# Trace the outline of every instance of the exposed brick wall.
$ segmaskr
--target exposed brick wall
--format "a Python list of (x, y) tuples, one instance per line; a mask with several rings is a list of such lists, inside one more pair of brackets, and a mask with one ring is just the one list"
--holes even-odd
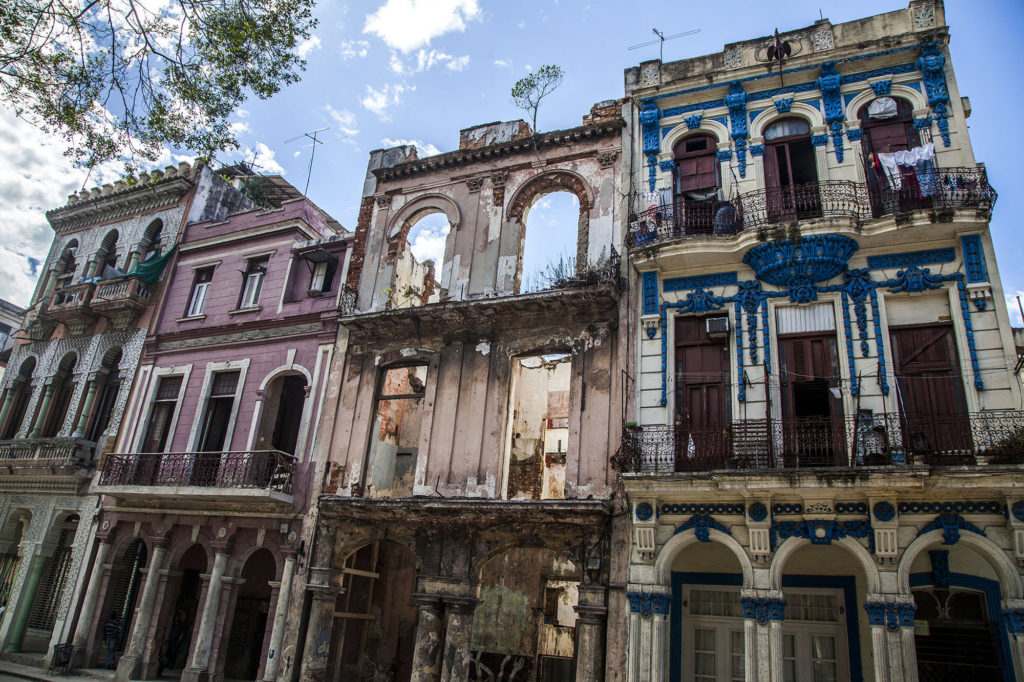
[(365, 257), (366, 243), (374, 206), (374, 196), (369, 196), (362, 199), (360, 206), (347, 279), (344, 285), (354, 291), (358, 289), (359, 280)]

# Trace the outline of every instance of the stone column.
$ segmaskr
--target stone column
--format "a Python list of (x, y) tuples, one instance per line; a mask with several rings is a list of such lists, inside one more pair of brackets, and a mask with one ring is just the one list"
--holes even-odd
[(46, 560), (46, 557), (39, 554), (39, 546), (35, 543), (29, 543), (23, 549), (21, 562), (27, 564), (21, 591), (17, 595), (17, 602), (13, 607), (8, 602), (8, 607), (14, 609), (3, 650), (5, 653), (18, 652), (26, 629), (28, 620)]
[[(605, 604), (606, 590), (603, 586), (587, 585), (580, 585), (576, 607), (577, 619), (575, 631), (576, 637), (576, 682), (596, 682), (603, 679), (604, 630), (607, 617), (607, 608)], [(659, 628), (656, 621), (652, 640), (652, 658), (657, 669), (652, 669), (652, 682), (662, 680), (659, 662), (663, 656), (660, 648), (661, 642), (657, 641), (664, 628)], [(667, 595), (658, 594), (653, 596), (657, 621), (663, 622), (670, 601)]]
[(74, 430), (72, 437), (77, 438), (83, 438), (92, 410), (93, 404), (99, 384), (105, 374), (99, 373), (95, 373), (89, 376), (87, 385), (85, 399), (82, 410)]
[(129, 251), (128, 258), (124, 268), (124, 272), (130, 272), (138, 263), (141, 257), (138, 246)]
[(141, 597), (136, 612), (129, 645), (118, 662), (115, 680), (119, 682), (140, 678), (144, 652), (151, 627), (157, 592), (160, 581), (160, 572), (164, 567), (166, 552), (166, 539), (154, 540), (155, 549), (152, 556), (152, 560), (146, 570), (146, 577)]
[(42, 398), (32, 426), (27, 435), (27, 439), (34, 439), (39, 437), (49, 409), (56, 386), (56, 379), (50, 379), (45, 386)]
[(272, 631), (263, 678), (266, 682), (271, 682), (276, 679), (280, 658), (280, 651), (286, 625), (295, 565), (295, 554), (286, 554), (276, 605)]
[(9, 383), (7, 388), (0, 403), (0, 430), (2, 430), (14, 401), (14, 397), (17, 393), (17, 389), (24, 380), (16, 378)]
[[(299, 682), (322, 682), (327, 679), (327, 662), (331, 641), (334, 615), (339, 588), (329, 584), (307, 584), (307, 589), (312, 593), (312, 601), (308, 621)], [(311, 574), (314, 570), (326, 572), (329, 578), (330, 569), (310, 569)], [(311, 575), (311, 582), (316, 577)]]
[(213, 637), (219, 613), (219, 609), (223, 588), (224, 575), (229, 556), (227, 549), (223, 545), (215, 548), (216, 553), (208, 585), (206, 598), (203, 609), (197, 638), (193, 648), (193, 655), (190, 664), (182, 673), (182, 682), (197, 682), (207, 679)]
[(633, 611), (631, 607), (629, 617), (626, 662), (627, 667), (626, 674), (626, 682), (640, 682), (638, 670), (639, 664), (639, 660), (642, 654), (640, 646), (640, 615), (638, 611)]
[(769, 623), (768, 625), (771, 668), (771, 682), (784, 682), (784, 660), (783, 613), (785, 601), (778, 597), (767, 599)]
[(912, 602), (900, 602), (895, 605), (899, 624), (903, 667), (903, 682), (918, 682), (918, 672), (916, 654), (914, 615), (916, 611), (916, 605)]
[(1024, 680), (1024, 600), (1014, 599), (1003, 600), (1002, 614), (1009, 640), (1010, 647), (1009, 655), (1012, 667), (1018, 680)]
[(447, 624), (441, 674), (441, 682), (466, 682), (469, 673), (471, 654), (471, 643), (475, 608), (480, 601), (476, 598), (446, 596), (442, 598), (445, 603), (447, 614)]
[(40, 297), (38, 300), (48, 304), (51, 293), (56, 281), (56, 270), (52, 268), (46, 271), (44, 284), (40, 291), (42, 292)]
[(99, 543), (94, 561), (93, 560), (88, 583), (72, 642), (80, 660), (73, 661), (73, 665), (81, 665), (84, 659), (84, 655), (88, 644), (89, 634), (96, 617), (96, 609), (102, 588), (104, 569), (112, 547), (109, 537), (98, 538)]
[(417, 607), (417, 622), (413, 658), (413, 671), (409, 682), (438, 682), (441, 670), (440, 659), (443, 630), (441, 603), (440, 599), (434, 595), (418, 593), (413, 597)]
[(873, 664), (875, 682), (889, 682), (888, 655), (888, 649), (886, 641), (885, 618), (886, 606), (883, 595), (871, 595), (864, 605), (865, 610), (868, 616), (870, 626)]

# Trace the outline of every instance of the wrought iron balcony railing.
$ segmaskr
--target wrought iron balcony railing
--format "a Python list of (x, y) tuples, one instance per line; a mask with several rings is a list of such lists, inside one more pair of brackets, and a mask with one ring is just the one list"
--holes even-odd
[(730, 238), (741, 232), (764, 227), (820, 218), (847, 219), (857, 224), (887, 215), (927, 209), (973, 208), (990, 212), (998, 196), (989, 183), (984, 168), (938, 168), (929, 173), (918, 173), (904, 178), (899, 189), (893, 189), (886, 183), (865, 184), (844, 180), (830, 180), (792, 186), (757, 190), (741, 194), (729, 201), (708, 200), (693, 201), (682, 198), (666, 203), (653, 204), (645, 208), (639, 196), (634, 196), (632, 204), (637, 210), (630, 214), (627, 247), (692, 238)]
[(616, 457), (616, 465), (623, 471), (660, 473), (742, 469), (820, 468), (922, 464), (941, 466), (1024, 463), (1024, 410), (994, 410), (961, 415), (916, 415), (878, 414), (834, 419), (818, 418), (783, 420), (754, 419), (738, 420), (716, 427), (690, 427), (684, 424), (645, 426), (637, 433), (626, 433)]
[(55, 468), (85, 465), (91, 458), (94, 446), (93, 442), (72, 438), (40, 438), (31, 440), (25, 439), (0, 441), (0, 466), (8, 469)]
[(99, 480), (99, 486), (194, 487), (235, 489), (240, 488), (271, 490), (287, 494), (292, 494), (292, 476), (295, 458), (291, 455), (275, 450), (256, 451), (161, 453), (126, 454), (126, 453), (107, 454)]

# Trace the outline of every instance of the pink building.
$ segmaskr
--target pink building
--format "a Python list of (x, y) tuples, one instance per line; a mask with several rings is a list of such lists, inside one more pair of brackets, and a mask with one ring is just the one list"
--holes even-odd
[(118, 679), (152, 679), (162, 670), (183, 670), (182, 679), (274, 679), (292, 576), (304, 552), (302, 525), (314, 486), (311, 458), (337, 331), (338, 308), (343, 306), (352, 235), (280, 178), (269, 178), (273, 208), (246, 211), (221, 221), (187, 224), (153, 331), (148, 337), (115, 451), (107, 455), (92, 491), (104, 496), (96, 565), (111, 566), (92, 575), (79, 624), (90, 660), (101, 658), (103, 624), (111, 611), (128, 614)]

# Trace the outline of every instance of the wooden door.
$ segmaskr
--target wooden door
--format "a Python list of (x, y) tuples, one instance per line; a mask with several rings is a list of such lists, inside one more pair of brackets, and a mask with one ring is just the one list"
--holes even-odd
[(729, 431), (730, 373), (727, 341), (710, 338), (706, 332), (706, 317), (679, 317), (676, 321), (676, 422), (679, 426), (676, 436), (676, 470), (703, 470), (723, 467), (731, 454)]
[(769, 222), (789, 222), (821, 216), (821, 200), (816, 167), (816, 155), (809, 136), (794, 136), (775, 140), (766, 145), (764, 160), (766, 187), (766, 208)]
[(972, 439), (952, 324), (926, 324), (890, 328), (900, 412), (903, 420), (903, 447), (931, 458), (937, 457), (947, 463), (970, 456)]
[(783, 426), (783, 453), (785, 466), (832, 466), (845, 464), (845, 434), (841, 401), (832, 390), (841, 386), (835, 333), (779, 336), (780, 349)]

